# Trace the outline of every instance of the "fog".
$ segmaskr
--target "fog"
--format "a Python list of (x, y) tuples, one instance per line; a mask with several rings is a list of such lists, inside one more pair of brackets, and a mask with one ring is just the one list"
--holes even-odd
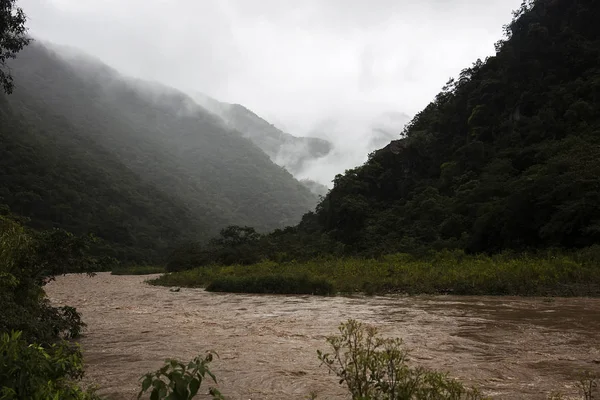
[(125, 74), (141, 79), (156, 81), (190, 93), (200, 92), (224, 102), (242, 104), (286, 132), (298, 136), (316, 136), (330, 140), (336, 148), (325, 158), (308, 163), (298, 176), (329, 184), (336, 174), (364, 162), (368, 153), (389, 139), (388, 134), (398, 136), (404, 123), (431, 100), (448, 79), (476, 60), (493, 54), (493, 44), (502, 37), (502, 26), (511, 20), (511, 11), (520, 5), (520, 0), (410, 0), (307, 0), (301, 1), (265, 0), (18, 0), (29, 17), (28, 25), (33, 36), (59, 44), (76, 47), (96, 57)]

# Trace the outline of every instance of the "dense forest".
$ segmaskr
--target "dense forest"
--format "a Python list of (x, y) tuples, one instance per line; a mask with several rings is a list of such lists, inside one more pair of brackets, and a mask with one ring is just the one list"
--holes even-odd
[(554, 246), (567, 248), (588, 246), (600, 242), (600, 33), (596, 24), (600, 17), (600, 4), (595, 1), (540, 1), (525, 3), (515, 14), (515, 19), (505, 27), (507, 37), (496, 45), (496, 55), (476, 62), (447, 84), (434, 100), (407, 125), (400, 139), (371, 155), (367, 164), (336, 177), (334, 188), (318, 206), (316, 216), (320, 229), (353, 251), (375, 253), (412, 250), (423, 246), (437, 248), (459, 248), (474, 252), (494, 252), (505, 249), (521, 250)]
[(233, 223), (253, 225), (262, 231), (293, 224), (317, 203), (316, 197), (287, 171), (273, 163), (266, 154), (236, 131), (227, 127), (223, 120), (198, 105), (183, 93), (152, 83), (138, 81), (124, 77), (98, 61), (72, 50), (33, 42), (10, 64), (15, 85), (11, 96), (0, 96), (0, 173), (1, 177), (0, 200), (14, 212), (31, 219), (31, 225), (38, 228), (60, 227), (78, 234), (92, 233), (103, 239), (112, 255), (122, 259), (157, 260), (176, 242), (186, 239), (206, 240), (221, 227)]
[[(451, 79), (433, 101), (407, 125), (399, 138), (380, 150), (373, 152), (365, 164), (335, 177), (334, 186), (318, 205), (315, 212), (306, 214), (299, 225), (275, 232), (245, 245), (251, 255), (240, 260), (309, 258), (324, 254), (373, 256), (398, 252), (417, 253), (430, 250), (459, 249), (469, 252), (532, 251), (553, 247), (568, 249), (586, 247), (600, 242), (600, 34), (597, 23), (600, 18), (600, 2), (584, 1), (525, 1), (505, 30), (506, 38), (496, 43), (496, 54), (463, 70), (456, 79)], [(213, 259), (221, 262), (239, 251), (215, 245), (206, 247), (188, 246), (188, 251), (177, 251), (172, 258), (172, 266)]]

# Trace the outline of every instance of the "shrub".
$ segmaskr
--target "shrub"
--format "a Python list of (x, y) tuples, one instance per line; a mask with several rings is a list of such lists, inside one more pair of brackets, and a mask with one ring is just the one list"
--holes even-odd
[(149, 265), (130, 265), (128, 266), (121, 266), (113, 268), (111, 272), (112, 275), (142, 275), (159, 274), (165, 272), (165, 268), (161, 266)]
[(328, 281), (321, 279), (311, 278), (305, 275), (297, 276), (273, 275), (266, 275), (264, 276), (227, 276), (219, 277), (214, 280), (207, 286), (206, 290), (216, 292), (247, 293), (282, 294), (299, 294), (330, 295), (335, 293), (333, 285)]
[[(150, 399), (153, 400), (165, 399), (170, 400), (191, 400), (196, 396), (203, 382), (207, 376), (211, 378), (213, 382), (217, 383), (216, 376), (209, 370), (209, 365), (213, 358), (213, 353), (209, 352), (207, 356), (203, 357), (199, 356), (195, 358), (186, 365), (176, 360), (172, 359), (167, 360), (162, 368), (153, 373), (148, 373), (142, 377), (142, 388), (138, 395), (138, 400), (145, 393), (150, 390)], [(216, 388), (210, 387), (209, 392), (213, 400), (223, 400), (224, 398)]]
[[(152, 281), (152, 284), (168, 286), (205, 287), (213, 282), (222, 290), (242, 286), (234, 291), (268, 293), (264, 290), (249, 289), (251, 284), (267, 281), (267, 275), (278, 276), (272, 280), (289, 280), (294, 277), (299, 280), (303, 277), (314, 282), (323, 281), (329, 282), (338, 293), (355, 293), (380, 294), (384, 293), (482, 295), (564, 296), (600, 296), (600, 276), (597, 263), (579, 261), (575, 257), (562, 254), (502, 254), (493, 256), (469, 254), (458, 251), (453, 252), (443, 251), (420, 257), (398, 254), (389, 255), (375, 259), (347, 258), (324, 258), (303, 262), (290, 262), (280, 263), (265, 261), (251, 265), (236, 265), (232, 266), (212, 265), (164, 275)], [(286, 285), (291, 289), (285, 293), (312, 293), (312, 290), (297, 292), (294, 285)], [(229, 277), (239, 277), (240, 281)]]
[(21, 332), (12, 332), (11, 334), (3, 333), (0, 337), (0, 399), (6, 400), (31, 399), (89, 400), (98, 398), (90, 391), (84, 391), (75, 382), (83, 377), (82, 355), (78, 347), (73, 347), (66, 343), (58, 343), (46, 348), (36, 344), (30, 344), (22, 338)]
[(82, 268), (92, 268), (96, 262), (87, 256), (86, 251), (88, 247), (87, 240), (57, 230), (44, 233), (27, 232), (19, 223), (9, 218), (0, 216), (0, 332), (21, 331), (23, 339), (45, 345), (49, 344), (60, 338), (76, 338), (84, 326), (77, 311), (70, 307), (53, 308), (45, 297), (43, 286), (57, 274), (66, 273), (69, 269)]
[(332, 353), (318, 352), (319, 361), (340, 378), (340, 384), (345, 383), (354, 400), (399, 400), (422, 399), (441, 400), (484, 399), (476, 389), (468, 389), (460, 382), (450, 378), (445, 374), (420, 367), (411, 367), (408, 363), (408, 354), (400, 339), (385, 339), (377, 336), (376, 328), (364, 325), (352, 319), (339, 326), (340, 335), (327, 337), (327, 341), (332, 349)]

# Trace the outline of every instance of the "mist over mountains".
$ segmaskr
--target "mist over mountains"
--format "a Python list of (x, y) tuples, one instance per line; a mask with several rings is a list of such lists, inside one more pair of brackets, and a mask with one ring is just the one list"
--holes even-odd
[(365, 162), (369, 153), (385, 146), (393, 140), (399, 139), (403, 128), (410, 119), (407, 114), (400, 112), (366, 112), (362, 115), (356, 115), (349, 117), (345, 115), (335, 116), (317, 123), (311, 129), (300, 133), (308, 136), (294, 136), (257, 115), (243, 105), (224, 103), (204, 94), (196, 92), (190, 95), (194, 100), (208, 110), (222, 118), (227, 126), (240, 132), (266, 153), (274, 163), (284, 167), (316, 194), (321, 195), (325, 194), (335, 175), (343, 173), (347, 169), (355, 167)]
[[(207, 240), (226, 225), (253, 226), (261, 232), (296, 224), (304, 213), (313, 210), (320, 196), (325, 196), (335, 175), (364, 162), (368, 153), (399, 136), (407, 115), (389, 112), (374, 120), (351, 120), (324, 124), (305, 137), (294, 136), (275, 126), (240, 104), (228, 104), (198, 93), (191, 95), (158, 83), (127, 77), (93, 57), (75, 49), (38, 41), (24, 49), (11, 64), (16, 89), (11, 96), (0, 96), (0, 177), (3, 183), (0, 204), (29, 219), (32, 226), (42, 229), (57, 227), (79, 234), (91, 233), (99, 237), (105, 252), (122, 259), (154, 259), (177, 243), (188, 240)], [(338, 140), (342, 131), (348, 132), (348, 140)]]
[(208, 238), (228, 224), (251, 225), (262, 231), (292, 225), (316, 205), (317, 197), (283, 168), (273, 163), (265, 152), (184, 93), (159, 84), (128, 78), (91, 57), (74, 50), (33, 42), (11, 64), (16, 85), (12, 96), (1, 96), (0, 159), (3, 186), (0, 201), (21, 215), (31, 218), (32, 224), (40, 228), (63, 227), (77, 233), (91, 232), (110, 243), (113, 248), (143, 249), (155, 253), (186, 237)]
[(294, 175), (300, 174), (304, 169), (307, 162), (321, 158), (330, 153), (332, 149), (332, 144), (326, 140), (312, 137), (297, 137), (283, 131), (240, 104), (226, 104), (201, 93), (196, 93), (191, 96), (200, 105), (222, 118), (228, 127), (237, 131), (250, 140), (267, 154), (273, 162), (284, 167)]

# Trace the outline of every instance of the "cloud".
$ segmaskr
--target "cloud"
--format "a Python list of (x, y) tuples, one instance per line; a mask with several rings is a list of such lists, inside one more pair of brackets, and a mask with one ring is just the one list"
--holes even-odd
[[(331, 171), (360, 163), (366, 156), (363, 137), (373, 118), (390, 111), (415, 114), (431, 100), (447, 80), (477, 59), (492, 54), (494, 42), (501, 38), (503, 25), (511, 20), (511, 10), (518, 8), (521, 0), (306, 0), (302, 1), (280, 0), (19, 0), (28, 16), (31, 33), (43, 39), (80, 48), (128, 75), (161, 82), (189, 92), (202, 92), (222, 101), (243, 104), (268, 120), (277, 121), (294, 135), (317, 134), (328, 137), (347, 153), (363, 154), (343, 165), (332, 162), (314, 179), (328, 183), (333, 176)], [(337, 128), (322, 128), (326, 121)], [(356, 142), (349, 150), (348, 137)]]

